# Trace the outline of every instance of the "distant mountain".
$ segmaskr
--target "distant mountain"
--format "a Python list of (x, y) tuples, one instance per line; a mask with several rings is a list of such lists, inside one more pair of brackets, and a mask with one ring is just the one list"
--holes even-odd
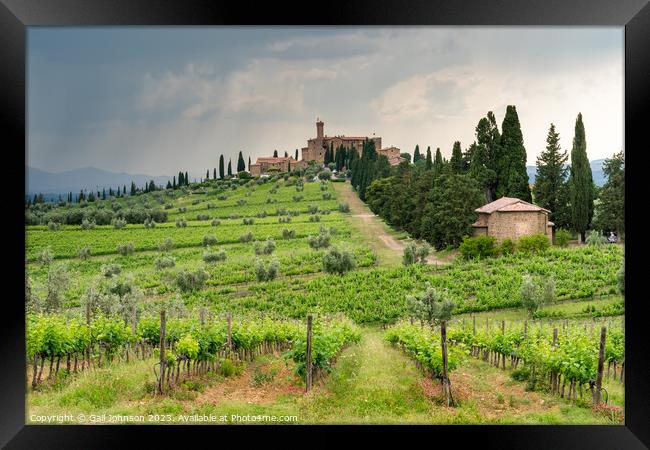
[[(598, 159), (590, 162), (592, 173), (593, 178), (596, 185), (600, 187), (603, 186), (606, 181), (606, 178), (603, 172), (602, 167), (604, 159)], [(536, 174), (536, 166), (527, 166), (527, 171), (529, 179), (529, 183), (533, 185), (535, 180)]]
[(155, 176), (143, 174), (133, 174), (113, 172), (92, 167), (88, 167), (57, 173), (50, 172), (27, 166), (26, 188), (28, 196), (37, 193), (42, 193), (48, 197), (56, 197), (60, 194), (66, 194), (70, 192), (77, 193), (81, 190), (99, 190), (127, 186), (128, 190), (132, 181), (140, 188), (153, 179), (156, 185), (166, 185), (167, 181), (171, 180), (172, 176)]

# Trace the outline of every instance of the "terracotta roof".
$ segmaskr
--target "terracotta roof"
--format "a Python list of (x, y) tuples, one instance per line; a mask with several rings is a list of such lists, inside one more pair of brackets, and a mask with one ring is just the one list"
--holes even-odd
[(258, 157), (256, 163), (258, 164), (262, 162), (273, 163), (283, 162), (287, 161), (292, 162), (297, 161), (292, 157)]
[(540, 207), (516, 198), (502, 197), (475, 210), (477, 212), (490, 214), (496, 211), (508, 212), (523, 211), (542, 211), (551, 212)]

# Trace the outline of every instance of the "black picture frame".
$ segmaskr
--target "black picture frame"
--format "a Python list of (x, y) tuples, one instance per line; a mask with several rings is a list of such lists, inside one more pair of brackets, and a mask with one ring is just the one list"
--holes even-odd
[[(237, 434), (242, 439), (273, 433), (295, 433), (296, 427), (256, 427), (253, 434), (248, 427), (163, 427), (25, 425), (25, 328), (21, 286), (24, 267), (11, 263), (24, 255), (24, 196), (15, 187), (26, 179), (21, 150), (26, 153), (26, 26), (165, 25), (562, 25), (609, 25), (625, 27), (625, 145), (627, 149), (626, 204), (626, 277), (627, 290), (626, 313), (626, 387), (625, 426), (489, 426), (381, 427), (355, 427), (354, 436), (364, 438), (387, 434), (400, 440), (409, 437), (416, 430), (431, 446), (443, 443), (442, 436), (461, 449), (470, 437), (482, 448), (597, 449), (633, 449), (650, 447), (650, 342), (643, 296), (644, 256), (642, 205), (645, 184), (643, 168), (647, 166), (647, 130), (650, 99), (650, 7), (647, 0), (623, 0), (525, 1), (521, 0), (389, 1), (304, 2), (296, 5), (271, 2), (252, 4), (242, 2), (126, 0), (0, 0), (0, 120), (3, 126), (4, 158), (11, 162), (3, 168), (5, 174), (17, 174), (17, 180), (6, 186), (5, 195), (12, 206), (11, 213), (6, 210), (3, 222), (8, 228), (3, 241), (14, 243), (12, 255), (5, 258), (5, 285), (13, 288), (3, 296), (1, 335), (0, 404), (0, 445), (12, 448), (78, 447), (83, 448), (114, 447), (135, 442), (135, 435), (144, 435), (149, 444), (168, 440), (175, 433), (191, 434), (190, 446), (202, 441), (219, 445), (225, 435)], [(312, 437), (344, 427), (297, 427)]]

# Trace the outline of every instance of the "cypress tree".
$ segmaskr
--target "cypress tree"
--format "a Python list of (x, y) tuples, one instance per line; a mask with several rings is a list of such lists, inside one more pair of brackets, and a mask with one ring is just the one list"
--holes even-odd
[(168, 180), (166, 187), (167, 190), (172, 189), (172, 186), (171, 181)]
[(593, 221), (597, 229), (604, 231), (613, 231), (619, 236), (625, 233), (625, 183), (624, 154), (621, 150), (610, 159), (606, 159), (603, 165), (603, 172), (607, 176), (607, 180), (600, 192), (598, 205), (596, 206)]
[[(228, 176), (232, 176), (232, 168), (231, 159), (229, 159), (229, 162), (227, 168), (227, 174)], [(277, 155), (277, 150), (276, 152), (276, 157)]]
[(248, 162), (248, 171), (250, 172), (251, 161), (251, 157), (249, 155)]
[(213, 180), (216, 180), (217, 178), (216, 168), (213, 168)]
[(431, 147), (427, 147), (426, 159), (425, 166), (425, 170), (432, 170), (433, 165), (432, 160), (432, 156), (430, 148)]
[(298, 160), (298, 149), (295, 149), (295, 159)]
[(508, 105), (502, 125), (501, 144), (501, 154), (497, 158), (497, 198), (504, 196), (519, 198), (528, 202), (532, 201), (526, 166), (527, 157), (523, 141), (523, 137), (515, 105)]
[(189, 186), (189, 181), (188, 172), (186, 171), (184, 175), (184, 181), (186, 186)]
[[(121, 195), (120, 188), (118, 185), (117, 196), (118, 197), (122, 196)], [(72, 196), (70, 193), (71, 197), (72, 197)]]
[(179, 171), (178, 180), (178, 186), (181, 187), (184, 185), (184, 175), (183, 173)]
[(422, 159), (421, 156), (419, 148), (419, 145), (416, 144), (416, 145), (413, 158), (413, 163), (415, 163)]
[(460, 174), (464, 172), (464, 167), (463, 154), (461, 149), (461, 145), (459, 141), (453, 143), (452, 155), (450, 159), (450, 163), (451, 171), (455, 174)]
[(206, 180), (209, 180), (209, 168), (206, 172)]
[[(176, 176), (173, 176), (172, 187), (173, 190), (176, 190), (177, 186), (176, 181)], [(119, 195), (119, 192), (118, 193)]]
[(34, 194), (33, 201), (33, 202), (31, 203), (36, 204), (38, 199), (37, 194)]
[(274, 150), (273, 157), (278, 157), (278, 153), (277, 150)]
[(130, 195), (135, 196), (136, 194), (136, 187), (134, 182), (132, 180), (131, 186)]
[(106, 200), (106, 195), (105, 188), (103, 188), (102, 191), (102, 200)]
[(224, 179), (225, 174), (224, 171), (224, 158), (223, 154), (221, 154), (219, 160), (219, 175), (220, 179)]
[(242, 153), (240, 150), (238, 157), (237, 168), (237, 172), (245, 171), (246, 167), (245, 161), (243, 157)]
[(444, 167), (444, 163), (443, 158), (441, 154), (440, 148), (437, 148), (432, 168), (433, 170), (433, 174), (434, 178), (436, 178), (442, 174)]
[(575, 132), (571, 154), (571, 164), (569, 184), (570, 203), (572, 213), (571, 217), (572, 221), (573, 229), (581, 235), (581, 242), (585, 243), (585, 234), (591, 222), (593, 214), (594, 187), (591, 169), (586, 151), (586, 144), (585, 131), (581, 113), (579, 113), (575, 125)]
[[(499, 165), (502, 158), (502, 148), (500, 143), (501, 139), (495, 117), (490, 110), (485, 117), (480, 120), (475, 130), (477, 139), (476, 144), (473, 148), (471, 146), (468, 152), (473, 160), (474, 156), (473, 152), (479, 151), (479, 156), (480, 164), (484, 166), (485, 170), (481, 170), (477, 180), (482, 187), (486, 189), (487, 201), (490, 202), (505, 194), (498, 194), (498, 181)], [(476, 163), (474, 168), (477, 169)]]
[(533, 189), (534, 200), (535, 204), (551, 211), (550, 218), (554, 221), (557, 228), (566, 226), (567, 208), (566, 181), (568, 173), (568, 169), (566, 166), (568, 155), (566, 151), (562, 151), (559, 142), (559, 136), (553, 123), (548, 130), (546, 150), (541, 153), (536, 159), (537, 173)]
[(126, 185), (123, 185), (122, 194), (123, 197), (126, 193)]
[(290, 157), (288, 155), (288, 153), (285, 149), (284, 156), (286, 158)]

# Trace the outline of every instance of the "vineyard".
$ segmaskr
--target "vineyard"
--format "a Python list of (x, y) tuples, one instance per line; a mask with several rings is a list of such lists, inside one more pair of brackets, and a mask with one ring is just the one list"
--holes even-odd
[[(623, 419), (592, 410), (589, 402), (598, 373), (600, 327), (607, 327), (604, 360), (604, 403), (622, 409), (625, 359), (623, 327), (624, 302), (616, 286), (624, 251), (620, 245), (555, 248), (533, 255), (520, 253), (474, 261), (458, 258), (445, 265), (398, 265), (376, 253), (377, 237), (368, 235), (351, 218), (356, 213), (340, 201), (331, 182), (299, 182), (291, 177), (268, 180), (216, 181), (193, 187), (71, 205), (43, 207), (27, 216), (26, 264), (28, 409), (40, 414), (61, 412), (198, 413), (216, 412), (295, 413), (307, 423), (328, 422), (444, 423), (485, 422), (536, 423), (551, 414), (554, 423), (617, 423)], [(453, 318), (446, 323), (447, 369), (455, 406), (438, 404), (443, 363), (440, 329), (413, 318), (406, 298), (427, 285), (446, 294), (455, 305)], [(510, 388), (510, 408), (502, 417), (472, 416), (493, 393), (478, 381), (508, 376), (520, 389)], [(523, 273), (535, 280), (554, 279), (556, 302), (529, 314), (523, 309), (520, 292)], [(348, 257), (344, 270), (332, 270), (326, 262)], [(539, 404), (549, 405), (530, 411), (518, 405)], [(257, 396), (278, 395), (258, 404)]]

